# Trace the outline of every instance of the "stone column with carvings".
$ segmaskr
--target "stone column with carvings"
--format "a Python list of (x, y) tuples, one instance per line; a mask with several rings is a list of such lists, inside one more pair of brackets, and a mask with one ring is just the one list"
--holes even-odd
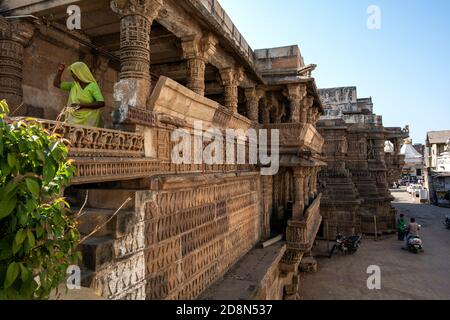
[(309, 205), (310, 191), (310, 185), (311, 173), (311, 169), (309, 168), (307, 168), (303, 170), (305, 170), (304, 187), (304, 200), (305, 206)]
[(316, 168), (312, 168), (311, 171), (311, 176), (309, 182), (309, 197), (311, 204), (313, 200), (314, 200), (315, 196), (315, 186), (317, 174)]
[(246, 88), (245, 93), (247, 101), (247, 114), (249, 119), (255, 122), (259, 122), (259, 103), (265, 92), (254, 87), (252, 88)]
[(303, 215), (305, 206), (304, 190), (305, 170), (299, 167), (294, 168), (294, 195), (293, 216), (293, 220), (301, 220)]
[(23, 99), (23, 88), (22, 90), (24, 49), (29, 43), (34, 33), (34, 28), (29, 24), (18, 21), (8, 21), (0, 17), (0, 99), (6, 99), (10, 107), (11, 112), (16, 116), (21, 115), (26, 115), (26, 107), (22, 105)]
[(120, 56), (121, 64), (120, 81), (114, 86), (114, 99), (120, 103), (119, 112), (116, 116), (116, 121), (121, 122), (126, 120), (128, 108), (131, 107), (145, 109), (151, 91), (150, 68), (150, 38), (151, 26), (154, 20), (157, 16), (163, 4), (163, 0), (111, 0), (111, 6), (112, 10), (120, 15)]
[(315, 168), (314, 179), (314, 199), (318, 194), (318, 175), (321, 170), (320, 166)]
[(224, 103), (227, 108), (235, 113), (239, 112), (238, 111), (238, 85), (242, 82), (244, 75), (243, 68), (239, 67), (232, 68), (228, 68), (220, 70), (222, 80), (224, 87)]
[(305, 123), (312, 124), (312, 110), (314, 102), (314, 97), (310, 96), (306, 96), (304, 100), (303, 99), (303, 104), (302, 115), (304, 115)]
[(318, 121), (319, 121), (320, 115), (320, 113), (319, 108), (315, 107), (313, 113), (313, 126), (316, 126)]
[(262, 112), (261, 110), (262, 119), (262, 123), (265, 124), (270, 124), (271, 120), (270, 119), (270, 112), (269, 103), (267, 97), (264, 97), (263, 99)]
[(302, 110), (302, 101), (306, 95), (307, 94), (307, 90), (306, 85), (298, 84), (291, 84), (293, 85), (288, 85), (287, 90), (288, 88), (288, 98), (291, 103), (291, 122), (296, 123), (302, 122), (305, 118), (306, 117), (302, 117), (301, 108)]
[(213, 35), (208, 35), (201, 38), (198, 36), (193, 35), (182, 39), (183, 58), (187, 60), (187, 78), (188, 80), (187, 87), (198, 94), (204, 96), (205, 92), (205, 71), (206, 65), (209, 61), (210, 57), (214, 55), (218, 41)]

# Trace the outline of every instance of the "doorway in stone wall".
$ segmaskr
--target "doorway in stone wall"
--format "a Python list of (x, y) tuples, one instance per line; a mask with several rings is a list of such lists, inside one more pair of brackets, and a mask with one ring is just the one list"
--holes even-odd
[(292, 219), (293, 213), (293, 201), (294, 197), (293, 178), (293, 173), (292, 169), (288, 168), (282, 168), (279, 173), (274, 179), (274, 208), (275, 212), (272, 216), (271, 223), (271, 234), (274, 235), (285, 234), (287, 226), (288, 221)]

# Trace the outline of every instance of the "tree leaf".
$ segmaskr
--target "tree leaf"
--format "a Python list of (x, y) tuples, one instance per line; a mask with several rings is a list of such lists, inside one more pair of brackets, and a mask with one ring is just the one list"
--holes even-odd
[(41, 190), (39, 183), (33, 178), (28, 177), (25, 179), (28, 190), (31, 192), (34, 198), (39, 198), (40, 196), (40, 188)]
[(36, 234), (38, 239), (41, 238), (44, 233), (44, 228), (43, 230), (42, 226), (38, 225), (36, 227)]
[(30, 278), (31, 277), (31, 273), (22, 263), (18, 264), (20, 265), (21, 273), (21, 278), (23, 282), (27, 282)]
[(19, 229), (16, 234), (15, 241), (17, 245), (21, 245), (24, 241), (27, 235), (26, 231), (23, 229)]
[(19, 274), (19, 266), (16, 262), (12, 262), (8, 267), (6, 274), (6, 278), (4, 284), (4, 288), (7, 289), (12, 286), (12, 285), (15, 281), (17, 278)]
[(12, 247), (12, 251), (13, 255), (17, 254), (22, 247), (22, 245), (19, 245), (15, 242), (17, 241), (13, 241)]
[(4, 200), (0, 202), (0, 219), (2, 219), (8, 216), (12, 213), (15, 208), (17, 202), (17, 198), (18, 197), (14, 196), (8, 199), (4, 199)]
[(16, 155), (13, 153), (9, 153), (7, 157), (8, 164), (11, 168), (15, 166), (17, 161)]
[(28, 242), (31, 248), (33, 248), (35, 245), (35, 237), (31, 230), (28, 230), (27, 233)]
[(44, 185), (48, 184), (54, 178), (56, 171), (56, 169), (53, 163), (49, 163), (45, 165), (43, 172), (43, 181)]

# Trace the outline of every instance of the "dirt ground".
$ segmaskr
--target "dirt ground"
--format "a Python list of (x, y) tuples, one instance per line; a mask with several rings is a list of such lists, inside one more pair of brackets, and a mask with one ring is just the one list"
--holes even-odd
[[(345, 256), (339, 253), (330, 259), (324, 256), (328, 245), (323, 241), (316, 246), (315, 253), (319, 268), (316, 274), (303, 274), (300, 293), (301, 298), (305, 300), (378, 300), (382, 299), (395, 300), (409, 300), (424, 299), (428, 300), (441, 299), (450, 299), (450, 231), (445, 228), (443, 224), (445, 216), (450, 214), (450, 209), (440, 208), (434, 206), (414, 204), (405, 190), (397, 190), (392, 192), (396, 198), (394, 206), (409, 219), (414, 216), (422, 227), (421, 235), (423, 239), (425, 252), (416, 255), (401, 249), (404, 243), (397, 240), (396, 236), (388, 236), (380, 238), (376, 241), (369, 237), (364, 238), (360, 250), (353, 256)], [(367, 285), (368, 276), (367, 268), (373, 265), (379, 266), (381, 270), (381, 290), (368, 290)]]

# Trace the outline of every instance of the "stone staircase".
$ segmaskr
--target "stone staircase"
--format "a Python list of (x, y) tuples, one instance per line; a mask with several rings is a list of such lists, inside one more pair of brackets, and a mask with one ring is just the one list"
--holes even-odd
[[(86, 203), (78, 220), (81, 239), (90, 236), (78, 246), (82, 254), (82, 260), (80, 266), (82, 270), (82, 286), (92, 288), (100, 291), (103, 297), (110, 299), (145, 299), (145, 272), (143, 251), (144, 247), (144, 221), (139, 216), (135, 201), (137, 190), (119, 189), (84, 189), (72, 188), (66, 193), (74, 213), (78, 213), (88, 195)], [(116, 212), (122, 206), (121, 210)]]

